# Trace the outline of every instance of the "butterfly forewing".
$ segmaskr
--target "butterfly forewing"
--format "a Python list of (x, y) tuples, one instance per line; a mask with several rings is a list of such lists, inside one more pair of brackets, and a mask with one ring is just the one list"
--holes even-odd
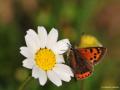
[(84, 58), (84, 59), (89, 61), (90, 62), (94, 65), (98, 63), (101, 59), (102, 56), (103, 58), (103, 56), (106, 52), (106, 48), (102, 47), (89, 47), (87, 48), (78, 48), (78, 50), (82, 58)]

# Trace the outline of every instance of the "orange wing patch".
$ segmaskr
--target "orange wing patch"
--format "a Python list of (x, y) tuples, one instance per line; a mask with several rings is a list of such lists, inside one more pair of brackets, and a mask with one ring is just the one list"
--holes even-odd
[(106, 50), (106, 48), (102, 47), (90, 47), (88, 48), (80, 48), (78, 49), (80, 54), (81, 54), (81, 58), (82, 57), (85, 59), (90, 61), (91, 63), (96, 64), (100, 61), (101, 57), (105, 54)]
[(75, 76), (77, 80), (83, 79), (90, 76), (92, 73), (93, 72), (88, 72), (90, 71), (86, 72), (82, 74), (77, 74), (76, 72)]

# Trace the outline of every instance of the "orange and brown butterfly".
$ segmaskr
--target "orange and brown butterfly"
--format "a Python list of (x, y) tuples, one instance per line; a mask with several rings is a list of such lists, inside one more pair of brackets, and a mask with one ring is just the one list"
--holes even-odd
[(73, 71), (74, 75), (77, 80), (83, 79), (91, 75), (93, 71), (94, 67), (94, 65), (95, 65), (101, 61), (101, 59), (106, 52), (107, 49), (104, 47), (102, 45), (94, 36), (88, 35), (83, 35), (81, 38), (80, 42), (80, 46), (77, 48), (70, 46), (69, 57), (69, 59), (70, 65)]

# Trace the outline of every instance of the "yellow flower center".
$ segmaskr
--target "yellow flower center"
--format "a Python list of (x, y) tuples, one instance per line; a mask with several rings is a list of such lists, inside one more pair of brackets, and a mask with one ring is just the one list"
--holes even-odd
[(46, 48), (42, 48), (41, 50), (41, 48), (36, 52), (35, 57), (35, 61), (37, 66), (42, 69), (46, 71), (52, 69), (54, 66), (56, 62), (56, 58), (55, 55), (52, 50)]

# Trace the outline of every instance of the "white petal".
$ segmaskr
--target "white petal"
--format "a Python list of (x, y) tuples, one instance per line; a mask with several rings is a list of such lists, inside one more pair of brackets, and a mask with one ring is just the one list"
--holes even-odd
[(40, 42), (40, 47), (43, 48), (46, 46), (47, 38), (47, 32), (45, 28), (41, 26), (38, 26), (38, 34)]
[(61, 80), (56, 74), (54, 71), (47, 71), (47, 73), (49, 80), (55, 84), (55, 85), (60, 86), (62, 85), (62, 81)]
[(34, 43), (35, 43), (37, 48), (40, 48), (40, 44), (38, 36), (34, 30), (30, 29), (27, 31), (27, 34), (32, 38), (33, 42)]
[(57, 64), (58, 63), (65, 63), (63, 55), (56, 55)]
[(32, 77), (37, 78), (38, 78), (40, 74), (39, 70), (35, 65), (32, 70)]
[(64, 64), (56, 64), (55, 67), (57, 67), (68, 74), (73, 77), (74, 75), (70, 67)]
[(45, 85), (47, 81), (47, 77), (46, 73), (42, 74), (42, 72), (39, 78), (39, 81), (40, 85), (44, 86)]
[(30, 59), (27, 59), (23, 60), (23, 66), (29, 69), (32, 69), (34, 65), (34, 60)]
[(70, 74), (66, 73), (64, 69), (63, 71), (62, 69), (58, 67), (54, 67), (53, 70), (60, 78), (62, 80), (68, 82), (72, 79), (71, 78)]
[(46, 72), (39, 68), (35, 66), (34, 68), (33, 66), (32, 72), (32, 76), (35, 78), (39, 78), (39, 82), (41, 86), (42, 84), (42, 86), (46, 84), (45, 83), (47, 82), (47, 77)]
[(27, 34), (25, 37), (26, 44), (32, 53), (34, 53), (39, 49), (36, 45), (36, 43), (35, 43), (33, 38), (31, 37), (32, 36)]
[(21, 49), (20, 53), (24, 56), (28, 58), (33, 58), (33, 56), (28, 47), (20, 47), (20, 51)]
[(52, 50), (54, 51), (54, 53), (58, 54), (62, 54), (66, 52), (68, 50), (69, 46), (68, 44), (70, 43), (68, 39), (64, 39), (59, 41), (58, 41), (55, 46), (54, 46)]
[(53, 47), (57, 41), (58, 37), (58, 31), (54, 28), (52, 28), (48, 35), (47, 42), (47, 48), (49, 48), (49, 49)]

